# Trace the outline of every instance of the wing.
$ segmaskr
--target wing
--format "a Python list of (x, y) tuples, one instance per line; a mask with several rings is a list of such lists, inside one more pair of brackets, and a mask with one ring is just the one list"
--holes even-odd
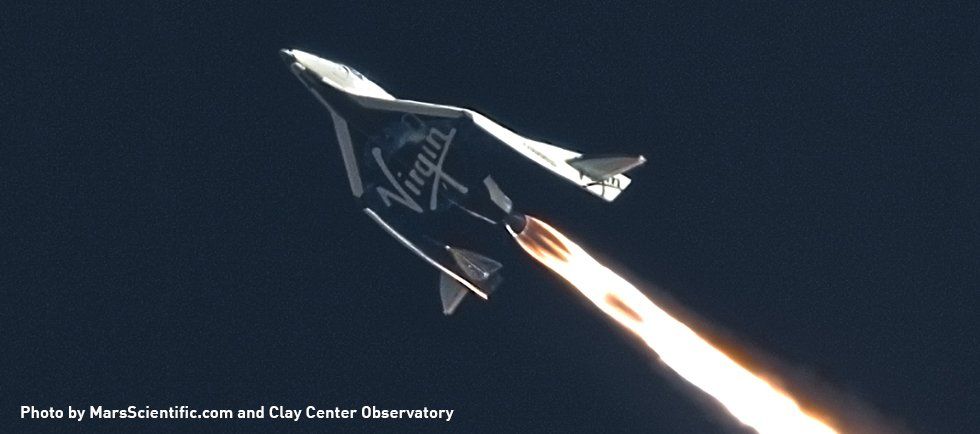
[(444, 311), (447, 315), (452, 313), (465, 294), (466, 289), (486, 300), (502, 280), (499, 273), (502, 266), (499, 262), (474, 252), (440, 243), (427, 237), (420, 236), (414, 231), (400, 231), (369, 208), (364, 208), (365, 213), (404, 246), (442, 272), (440, 288)]
[[(533, 140), (521, 136), (491, 120), (478, 112), (467, 110), (467, 114), (473, 119), (474, 123), (496, 137), (502, 142), (519, 153), (567, 180), (608, 201), (613, 201), (632, 181), (622, 173), (643, 164), (646, 160), (641, 156), (626, 156), (618, 157), (609, 164), (604, 164), (601, 170), (587, 170), (593, 168), (593, 164), (582, 162), (597, 161), (595, 157), (584, 156), (577, 152), (546, 143)], [(604, 156), (605, 162), (609, 163), (608, 157)]]
[(430, 104), (360, 98), (363, 108), (342, 113), (331, 111), (339, 144), (352, 191), (368, 216), (405, 247), (439, 270), (443, 276), (440, 286), (444, 311), (451, 314), (467, 290), (487, 299), (500, 283), (500, 262), (462, 246), (493, 246), (501, 243), (491, 235), (500, 235), (500, 231), (478, 230), (487, 225), (496, 225), (495, 221), (473, 219), (472, 211), (461, 205), (486, 192), (481, 183), (488, 176), (491, 165), (500, 163), (496, 153), (507, 153), (493, 138), (475, 126), (462, 110)]
[(360, 101), (365, 107), (382, 110), (407, 111), (420, 115), (450, 118), (468, 117), (478, 127), (494, 137), (503, 144), (561, 177), (608, 201), (612, 201), (630, 185), (631, 181), (624, 173), (645, 163), (646, 159), (642, 156), (610, 155), (589, 156), (550, 144), (529, 139), (514, 132), (474, 110), (457, 107), (406, 100), (390, 100), (362, 97)]

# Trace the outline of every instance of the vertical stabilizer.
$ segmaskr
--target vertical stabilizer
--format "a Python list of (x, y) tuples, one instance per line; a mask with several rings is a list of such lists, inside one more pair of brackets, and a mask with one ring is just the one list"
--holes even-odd
[(567, 160), (567, 163), (587, 176), (597, 181), (605, 180), (623, 173), (644, 164), (647, 160), (642, 156), (629, 156), (611, 155), (595, 156), (584, 155)]
[(469, 291), (469, 290), (454, 279), (444, 273), (440, 273), (440, 293), (444, 315), (451, 315), (456, 309)]

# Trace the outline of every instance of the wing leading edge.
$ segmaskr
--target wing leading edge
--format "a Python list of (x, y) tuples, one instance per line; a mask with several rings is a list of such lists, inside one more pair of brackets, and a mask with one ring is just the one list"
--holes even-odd
[(589, 156), (550, 144), (529, 139), (516, 133), (474, 110), (452, 106), (399, 99), (391, 100), (359, 96), (356, 98), (363, 107), (389, 111), (400, 111), (420, 115), (448, 118), (469, 117), (474, 124), (510, 148), (547, 169), (553, 173), (610, 202), (629, 186), (631, 180), (624, 173), (646, 163), (644, 156), (627, 156), (605, 155)]

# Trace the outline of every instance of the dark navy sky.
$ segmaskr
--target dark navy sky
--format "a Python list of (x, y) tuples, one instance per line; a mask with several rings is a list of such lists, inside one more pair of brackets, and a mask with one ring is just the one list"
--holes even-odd
[[(646, 288), (657, 288), (734, 340), (836, 390), (919, 432), (976, 432), (979, 377), (976, 370), (977, 194), (978, 7), (939, 11), (902, 2), (880, 4), (619, 5), (430, 6), (348, 5), (309, 1), (297, 5), (206, 7), (167, 2), (73, 10), (36, 6), (5, 11), (0, 21), (3, 81), (0, 174), (0, 277), (3, 348), (2, 420), (20, 432), (69, 423), (16, 421), (19, 405), (58, 406), (188, 405), (200, 408), (247, 408), (261, 405), (455, 408), (451, 424), (383, 421), (228, 422), (225, 427), (332, 429), (450, 428), (465, 432), (737, 432), (718, 408), (667, 375), (643, 350), (549, 273), (524, 260), (506, 264), (507, 281), (490, 303), (466, 302), (451, 319), (441, 316), (435, 272), (368, 221), (351, 200), (327, 113), (283, 66), (276, 50), (292, 46), (350, 63), (397, 96), (473, 107), (522, 133), (584, 151), (643, 153), (649, 160), (632, 187), (610, 206), (556, 182), (511, 195), (519, 203), (614, 263)], [(216, 425), (179, 421), (185, 430)]]

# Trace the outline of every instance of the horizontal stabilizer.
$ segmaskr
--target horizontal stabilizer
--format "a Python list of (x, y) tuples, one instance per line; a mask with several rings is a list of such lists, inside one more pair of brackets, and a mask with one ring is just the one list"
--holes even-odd
[(634, 156), (604, 155), (595, 156), (583, 155), (567, 160), (567, 163), (585, 175), (594, 180), (604, 180), (615, 176), (637, 167), (645, 163), (646, 159), (642, 156)]
[(450, 315), (453, 313), (469, 291), (468, 289), (451, 277), (444, 273), (440, 273), (440, 293), (444, 315)]
[(446, 248), (452, 256), (458, 267), (469, 281), (477, 286), (487, 294), (488, 296), (500, 282), (500, 278), (498, 272), (502, 267), (501, 263), (487, 257), (474, 252), (454, 247), (446, 246)]

